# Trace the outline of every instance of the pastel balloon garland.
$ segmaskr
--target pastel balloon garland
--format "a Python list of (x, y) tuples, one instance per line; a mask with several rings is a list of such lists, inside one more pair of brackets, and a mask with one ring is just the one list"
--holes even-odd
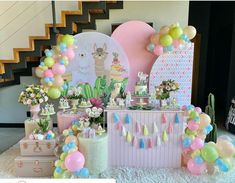
[(150, 38), (150, 42), (147, 46), (147, 50), (153, 53), (157, 56), (159, 56), (163, 54), (164, 53), (171, 52), (179, 48), (183, 48), (186, 44), (190, 42), (190, 40), (194, 38), (195, 37), (197, 32), (196, 31), (195, 27), (191, 26), (188, 26), (183, 29), (178, 23), (174, 24), (170, 25), (172, 26), (165, 26), (161, 27), (159, 32), (154, 33)]
[(231, 170), (234, 154), (235, 156), (235, 148), (233, 143), (231, 139), (225, 138), (218, 138), (217, 143), (212, 142), (204, 143), (206, 136), (213, 128), (211, 124), (210, 125), (211, 120), (209, 116), (202, 112), (200, 108), (191, 105), (187, 107), (185, 105), (182, 110), (184, 110), (187, 117), (187, 126), (185, 130), (185, 134), (183, 136), (182, 141), (183, 153), (183, 157), (187, 165), (188, 170), (195, 175), (199, 175), (206, 172), (213, 173), (217, 169), (222, 172), (227, 172)]
[(66, 67), (69, 63), (74, 57), (75, 56), (74, 49), (74, 37), (71, 35), (66, 34), (68, 35), (61, 35), (58, 37), (57, 44), (56, 46), (52, 46), (52, 49), (46, 49), (44, 52), (46, 56), (42, 58), (39, 66), (35, 69), (35, 73), (37, 77), (41, 78), (40, 82), (43, 85), (47, 88), (48, 88), (48, 96), (52, 99), (56, 99), (60, 97), (62, 92), (67, 89), (67, 85), (64, 81), (63, 77), (62, 76), (65, 72), (66, 71)]
[(71, 128), (63, 131), (63, 133), (59, 138), (58, 136), (57, 141), (58, 145), (55, 150), (55, 155), (60, 159), (55, 162), (55, 166), (54, 175), (53, 173), (54, 178), (77, 178), (75, 177), (85, 178), (89, 177), (89, 170), (86, 168), (84, 168), (85, 160), (85, 158), (82, 153), (78, 151), (78, 140), (76, 136), (76, 134)]

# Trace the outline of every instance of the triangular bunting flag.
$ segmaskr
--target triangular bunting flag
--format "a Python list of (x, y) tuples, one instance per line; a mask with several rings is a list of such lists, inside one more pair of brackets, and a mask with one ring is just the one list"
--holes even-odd
[(150, 138), (149, 140), (148, 138), (148, 148), (153, 148), (154, 144), (153, 141), (154, 140)]
[(122, 126), (122, 136), (126, 137), (126, 131), (125, 126)]
[(144, 125), (144, 136), (148, 136), (149, 132), (148, 134), (148, 129), (146, 125)]
[(168, 136), (166, 130), (163, 132), (162, 138), (164, 142), (168, 141)]
[(159, 133), (157, 132), (159, 131), (157, 126), (156, 123), (153, 123), (153, 133), (155, 134)]
[(121, 130), (122, 128), (122, 123), (119, 121), (116, 126), (117, 131), (118, 130)]
[(131, 133), (128, 131), (127, 134), (127, 142), (130, 143), (131, 143), (132, 139)]
[(143, 149), (145, 148), (144, 139), (140, 139), (140, 148)]
[(168, 130), (168, 134), (174, 133), (173, 132), (173, 127), (172, 123), (169, 123), (168, 129), (166, 130)]
[(160, 135), (158, 135), (156, 141), (156, 145), (159, 146), (161, 145), (161, 140)]
[(133, 138), (133, 141), (132, 142), (134, 147), (137, 147), (137, 139), (135, 135)]
[(120, 120), (120, 119), (117, 113), (113, 113), (113, 117), (114, 123), (118, 123)]
[(141, 132), (141, 128), (139, 123), (136, 123), (136, 133), (140, 133)]
[(162, 116), (162, 123), (167, 123), (167, 117), (165, 113), (163, 113)]
[(178, 113), (176, 113), (175, 118), (175, 123), (177, 123), (177, 125), (180, 121)]
[(132, 121), (132, 119), (130, 115), (128, 114), (126, 114), (125, 120), (126, 124), (130, 124)]

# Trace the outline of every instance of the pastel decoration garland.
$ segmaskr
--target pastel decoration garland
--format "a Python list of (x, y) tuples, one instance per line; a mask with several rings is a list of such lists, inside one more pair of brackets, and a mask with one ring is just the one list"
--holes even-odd
[(176, 113), (175, 118), (175, 122), (177, 125), (180, 121), (178, 113)]
[(120, 119), (117, 113), (113, 113), (113, 117), (114, 123), (118, 123), (120, 120)]
[(157, 132), (159, 131), (157, 126), (156, 123), (153, 123), (153, 133), (155, 134), (159, 133)]
[(121, 130), (122, 128), (122, 123), (120, 122), (118, 122), (116, 126), (117, 131), (118, 130)]
[(132, 142), (133, 146), (136, 147), (137, 147), (137, 140), (136, 136), (134, 136)]
[(126, 137), (127, 134), (125, 126), (122, 126), (122, 136), (125, 137)]
[(162, 123), (167, 123), (167, 118), (165, 113), (163, 113), (162, 116)]
[(141, 138), (140, 141), (140, 149), (144, 149), (145, 148), (145, 144), (144, 139)]
[(162, 138), (164, 142), (167, 142), (168, 140), (168, 136), (166, 131), (167, 130), (163, 131)]
[(136, 133), (141, 133), (141, 128), (139, 123), (136, 123)]
[(161, 139), (160, 135), (157, 135), (156, 144), (157, 146), (161, 146)]
[(130, 124), (132, 121), (132, 119), (130, 115), (128, 114), (126, 114), (125, 120), (126, 124)]
[(148, 129), (146, 125), (144, 125), (144, 130), (143, 128), (144, 136), (148, 136), (149, 132), (148, 133)]
[(130, 132), (128, 130), (126, 138), (128, 139), (126, 139), (128, 143), (131, 143), (132, 139), (132, 136)]
[(153, 139), (149, 138), (148, 141), (148, 148), (153, 148), (154, 146), (154, 144)]
[(173, 132), (173, 127), (172, 123), (169, 123), (168, 129), (167, 130), (168, 134), (174, 133)]

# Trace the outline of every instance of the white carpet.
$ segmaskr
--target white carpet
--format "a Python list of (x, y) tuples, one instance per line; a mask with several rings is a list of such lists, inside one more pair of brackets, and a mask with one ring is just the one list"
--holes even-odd
[[(183, 169), (156, 169), (158, 170), (150, 169), (146, 169), (124, 168), (117, 168), (108, 170), (100, 175), (101, 178), (112, 178), (116, 179), (118, 183), (235, 183), (235, 169), (231, 170), (228, 174), (217, 173), (213, 175), (207, 175), (195, 176), (190, 174), (187, 170)], [(18, 143), (8, 150), (0, 155), (0, 178), (15, 178), (14, 165), (14, 158), (20, 154)]]

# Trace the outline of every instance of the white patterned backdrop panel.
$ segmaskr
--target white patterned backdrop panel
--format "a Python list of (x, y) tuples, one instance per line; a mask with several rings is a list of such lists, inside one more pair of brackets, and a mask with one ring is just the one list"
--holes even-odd
[(179, 84), (180, 89), (175, 94), (178, 102), (180, 106), (187, 105), (191, 104), (192, 79), (193, 61), (194, 49), (194, 45), (195, 44), (191, 43), (186, 48), (167, 54), (162, 55), (157, 58), (153, 66), (150, 74), (149, 87), (150, 93), (156, 91), (154, 91), (156, 86), (157, 86), (164, 80), (172, 79), (178, 82)]

